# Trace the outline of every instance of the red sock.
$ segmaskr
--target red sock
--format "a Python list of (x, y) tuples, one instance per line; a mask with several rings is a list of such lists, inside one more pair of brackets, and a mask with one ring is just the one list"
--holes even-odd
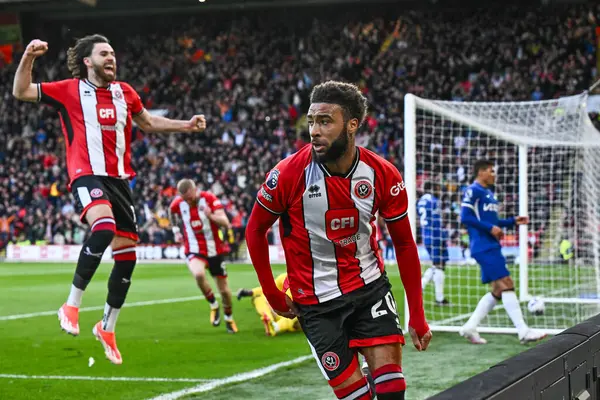
[(373, 400), (369, 389), (369, 385), (366, 377), (364, 375), (363, 378), (347, 387), (341, 389), (333, 390), (338, 399), (342, 399), (346, 397), (350, 397), (356, 400)]
[(396, 364), (389, 364), (381, 367), (374, 371), (372, 375), (375, 385), (377, 395), (389, 393), (398, 393), (406, 391), (406, 383), (400, 366)]

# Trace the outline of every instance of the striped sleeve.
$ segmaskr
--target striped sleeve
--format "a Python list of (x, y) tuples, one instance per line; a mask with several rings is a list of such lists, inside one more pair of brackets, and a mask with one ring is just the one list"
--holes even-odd
[(276, 215), (280, 215), (284, 213), (286, 209), (286, 204), (287, 204), (285, 192), (285, 185), (280, 178), (281, 172), (281, 168), (279, 164), (269, 172), (264, 183), (261, 186), (257, 195), (257, 203), (272, 214)]
[(388, 223), (404, 219), (408, 213), (408, 199), (403, 179), (399, 171), (391, 164), (387, 164), (383, 174), (383, 178), (379, 187), (380, 193), (380, 203), (379, 208), (380, 214), (384, 220)]

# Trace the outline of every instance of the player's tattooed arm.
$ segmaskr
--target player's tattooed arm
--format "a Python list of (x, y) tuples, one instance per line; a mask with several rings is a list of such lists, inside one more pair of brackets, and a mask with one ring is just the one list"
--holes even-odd
[(134, 120), (139, 127), (145, 132), (168, 133), (178, 133), (182, 132), (186, 133), (201, 132), (206, 129), (206, 120), (204, 115), (195, 115), (189, 120), (175, 120), (151, 114), (145, 109), (133, 117)]
[(179, 240), (180, 234), (181, 236), (179, 225), (180, 227), (180, 220), (178, 215), (173, 213), (169, 207), (168, 214), (168, 218), (170, 222), (172, 227), (172, 231), (175, 237), (175, 241), (177, 242), (181, 241)]

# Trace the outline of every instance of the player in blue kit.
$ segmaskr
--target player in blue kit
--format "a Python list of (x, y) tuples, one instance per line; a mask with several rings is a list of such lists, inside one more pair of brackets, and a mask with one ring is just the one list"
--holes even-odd
[(440, 184), (433, 182), (424, 182), (424, 194), (417, 203), (417, 210), (419, 217), (419, 222), (424, 245), (432, 261), (432, 266), (426, 270), (422, 277), (422, 286), (423, 290), (430, 281), (433, 280), (435, 289), (435, 305), (444, 306), (450, 305), (448, 301), (444, 296), (445, 263), (448, 261), (448, 252), (447, 245), (448, 235), (443, 226), (439, 196), (440, 190)]
[(480, 265), (482, 283), (491, 283), (491, 292), (486, 293), (479, 302), (473, 314), (459, 332), (461, 336), (465, 337), (474, 344), (484, 344), (488, 342), (477, 333), (477, 326), (486, 315), (494, 308), (498, 301), (502, 301), (505, 309), (513, 323), (517, 329), (519, 340), (524, 343), (537, 341), (547, 336), (542, 332), (529, 328), (524, 320), (518, 299), (515, 292), (514, 283), (506, 266), (506, 261), (501, 251), (500, 239), (504, 236), (503, 228), (513, 227), (516, 225), (527, 224), (530, 219), (526, 216), (511, 217), (507, 219), (499, 219), (498, 214), (499, 204), (492, 189), (496, 178), (494, 164), (487, 160), (478, 160), (472, 169), (476, 180), (466, 189), (461, 206), (461, 222), (467, 226), (470, 242), (471, 255)]

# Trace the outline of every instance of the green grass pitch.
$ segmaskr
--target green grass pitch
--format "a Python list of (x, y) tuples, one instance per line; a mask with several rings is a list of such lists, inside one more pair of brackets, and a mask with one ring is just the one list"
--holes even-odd
[[(117, 340), (124, 359), (123, 366), (114, 366), (105, 359), (100, 345), (91, 334), (92, 327), (101, 317), (110, 265), (103, 263), (87, 290), (82, 307), (96, 309), (80, 312), (81, 335), (75, 338), (60, 331), (55, 312), (67, 296), (74, 269), (73, 264), (16, 264), (0, 263), (0, 399), (108, 399), (147, 399), (197, 386), (214, 387), (210, 390), (183, 397), (187, 399), (331, 399), (335, 397), (312, 359), (279, 369), (258, 378), (230, 384), (227, 378), (311, 354), (305, 339), (301, 333), (283, 335), (273, 338), (265, 337), (262, 325), (249, 300), (234, 301), (234, 315), (240, 331), (237, 335), (227, 335), (224, 325), (214, 329), (208, 322), (208, 308), (184, 264), (141, 264), (136, 268), (127, 304), (122, 310), (117, 328)], [(486, 335), (490, 343), (484, 347), (471, 345), (454, 333), (435, 333), (429, 351), (420, 354), (410, 345), (404, 346), (403, 367), (408, 385), (407, 400), (423, 399), (455, 384), (524, 349), (513, 335)], [(253, 287), (258, 283), (254, 271), (249, 265), (229, 265), (230, 287), (234, 292), (241, 287)], [(387, 266), (399, 309), (403, 310), (403, 295), (397, 267)], [(284, 267), (280, 265), (274, 267), (275, 273), (282, 272)], [(92, 356), (96, 363), (89, 368), (88, 361)], [(453, 312), (464, 312), (462, 306)]]

